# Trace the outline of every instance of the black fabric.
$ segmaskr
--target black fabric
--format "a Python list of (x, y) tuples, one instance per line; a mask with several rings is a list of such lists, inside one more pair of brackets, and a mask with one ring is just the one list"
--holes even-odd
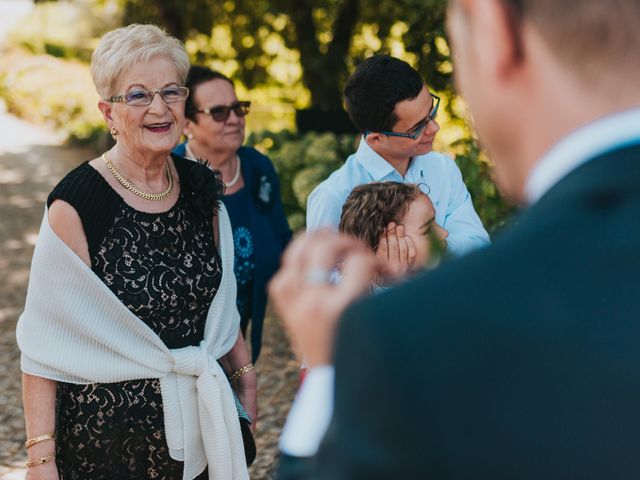
[(239, 417), (240, 424), (247, 466), (250, 466), (255, 460), (257, 454), (257, 450), (254, 438), (250, 428), (250, 424), (248, 420), (242, 417)]
[(640, 146), (630, 146), (592, 160), (565, 177), (487, 249), (442, 266), (439, 270), (352, 306), (340, 321), (335, 354), (336, 379), (334, 416), (315, 462), (307, 462), (306, 479), (452, 479), (459, 480), (636, 478), (640, 469), (640, 448), (636, 439), (640, 426), (640, 281)]
[(88, 244), (90, 257), (93, 258), (101, 242), (112, 223), (117, 211), (123, 204), (122, 198), (114, 191), (100, 174), (85, 161), (66, 175), (50, 193), (47, 200), (47, 205), (51, 206), (54, 201), (59, 199), (67, 202), (76, 210), (81, 220)]
[(304, 480), (310, 477), (314, 464), (315, 458), (297, 457), (281, 453), (278, 463), (277, 476), (277, 480)]
[[(202, 340), (207, 312), (221, 282), (222, 266), (213, 238), (213, 216), (197, 213), (185, 198), (186, 189), (182, 190), (175, 205), (165, 212), (157, 214), (140, 212), (127, 205), (89, 164), (83, 164), (72, 172), (54, 190), (49, 199), (49, 203), (58, 198), (69, 202), (79, 214), (88, 238), (92, 270), (130, 310), (151, 328), (170, 349), (198, 344)], [(59, 382), (57, 393), (57, 461), (61, 479), (182, 479), (183, 464), (170, 458), (164, 432), (164, 416), (159, 381), (155, 378), (106, 384), (75, 385)], [(182, 181), (183, 173), (175, 162)], [(206, 471), (197, 478), (206, 478)]]

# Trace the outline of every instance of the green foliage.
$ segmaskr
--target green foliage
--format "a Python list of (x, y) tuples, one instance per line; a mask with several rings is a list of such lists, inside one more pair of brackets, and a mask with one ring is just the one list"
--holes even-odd
[(456, 162), (460, 169), (464, 180), (473, 200), (474, 205), (485, 227), (489, 233), (493, 233), (500, 229), (514, 212), (514, 208), (505, 201), (494, 182), (491, 175), (491, 163), (483, 152), (478, 148), (477, 143), (468, 137), (455, 141), (451, 146)]
[(284, 207), (292, 229), (297, 230), (305, 226), (306, 199), (313, 189), (333, 171), (337, 169), (354, 150), (355, 137), (351, 135), (336, 135), (329, 133), (318, 134), (311, 132), (301, 136), (296, 135), (289, 131), (283, 131), (276, 134), (268, 132), (262, 132), (250, 135), (247, 143), (254, 146), (270, 157), (279, 175), (281, 186)]
[[(283, 95), (300, 108), (310, 106), (323, 109), (340, 109), (342, 104), (341, 92), (350, 71), (363, 59), (375, 53), (389, 53), (411, 62), (435, 89), (442, 90), (451, 86), (451, 65), (444, 27), (446, 0), (380, 0), (376, 2), (363, 2), (356, 0), (227, 0), (223, 2), (212, 0), (121, 0), (124, 12), (124, 22), (153, 22), (163, 26), (174, 35), (184, 40), (195, 63), (211, 65), (241, 81), (249, 90), (267, 84), (281, 87)], [(298, 89), (301, 84), (309, 90), (300, 100)]]
[(118, 26), (121, 21), (121, 16), (115, 3), (102, 0), (77, 0), (72, 2), (68, 1), (38, 3), (30, 14), (13, 28), (8, 36), (10, 44), (22, 47), (35, 54), (46, 54), (60, 58), (79, 59), (86, 62), (90, 61), (91, 54), (98, 38), (108, 31)]
[(87, 66), (77, 61), (57, 59), (47, 55), (27, 56), (15, 54), (4, 58), (0, 64), (0, 96), (4, 98), (8, 111), (35, 123), (45, 123), (66, 133), (70, 140), (80, 143), (93, 142), (102, 135), (106, 128), (97, 107), (97, 97)]
[[(347, 157), (357, 149), (358, 136), (344, 135), (308, 133), (299, 137), (287, 130), (276, 134), (265, 132), (251, 135), (248, 140), (248, 144), (253, 145), (271, 158), (280, 176), (283, 202), (292, 229), (297, 230), (304, 227), (307, 197), (317, 185), (343, 164)], [(491, 233), (503, 225), (513, 209), (504, 201), (491, 178), (491, 165), (478, 148), (475, 142), (467, 137), (456, 141), (450, 148), (462, 173), (463, 178), (472, 196), (475, 207), (486, 228)]]
[(451, 60), (444, 27), (446, 0), (380, 0), (376, 3), (353, 0), (223, 0), (72, 0), (39, 3), (34, 12), (11, 33), (10, 41), (40, 55), (30, 59), (19, 56), (0, 60), (0, 93), (11, 112), (35, 122), (45, 122), (65, 131), (71, 140), (104, 145), (106, 127), (96, 107), (97, 98), (86, 65), (78, 62), (57, 60), (51, 57), (75, 58), (87, 62), (98, 38), (105, 32), (124, 22), (157, 23), (183, 40), (193, 62), (210, 66), (239, 81), (236, 85), (239, 98), (253, 101), (252, 113), (248, 120), (248, 129), (254, 131), (247, 143), (258, 147), (272, 158), (280, 174), (285, 207), (293, 228), (303, 228), (307, 197), (314, 187), (342, 164), (355, 149), (356, 136), (310, 133), (302, 136), (292, 133), (294, 109), (307, 107), (340, 108), (342, 100), (341, 91), (348, 74), (361, 61), (374, 53), (387, 53), (410, 62), (445, 100), (439, 120), (442, 127), (436, 148), (454, 155), (482, 220), (491, 232), (502, 225), (512, 209), (504, 203), (491, 178), (489, 162), (476, 145), (466, 124), (464, 107), (453, 91)]

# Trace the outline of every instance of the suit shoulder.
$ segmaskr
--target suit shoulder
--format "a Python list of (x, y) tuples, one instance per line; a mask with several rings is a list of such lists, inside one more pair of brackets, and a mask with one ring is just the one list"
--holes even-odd
[(384, 343), (386, 338), (401, 338), (404, 333), (412, 331), (422, 332), (425, 328), (434, 327), (438, 323), (459, 322), (461, 326), (467, 322), (477, 322), (481, 318), (489, 319), (495, 312), (495, 301), (496, 295), (512, 296), (520, 294), (513, 284), (514, 278), (519, 278), (526, 273), (517, 270), (525, 263), (529, 264), (522, 252), (527, 249), (513, 249), (508, 244), (506, 248), (499, 245), (473, 252), (460, 259), (454, 259), (433, 271), (424, 273), (400, 285), (381, 293), (354, 303), (345, 313), (341, 326), (350, 335), (355, 335), (364, 328), (368, 331), (377, 331), (378, 340)]

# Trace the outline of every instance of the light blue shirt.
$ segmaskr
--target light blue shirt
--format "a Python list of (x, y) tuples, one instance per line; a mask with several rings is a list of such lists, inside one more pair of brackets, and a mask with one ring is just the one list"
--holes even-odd
[(444, 155), (433, 152), (412, 158), (408, 169), (404, 177), (389, 163), (369, 146), (363, 137), (356, 153), (349, 156), (344, 165), (334, 172), (324, 181), (315, 188), (308, 198), (306, 223), (308, 231), (326, 227), (338, 230), (343, 204), (354, 187), (371, 182), (392, 181), (417, 184), (423, 192), (429, 196), (436, 212), (435, 222), (450, 232), (447, 239), (448, 249), (453, 255), (459, 256), (469, 251), (489, 244), (489, 237), (480, 220), (473, 206), (471, 197), (464, 183), (459, 169), (452, 159)]

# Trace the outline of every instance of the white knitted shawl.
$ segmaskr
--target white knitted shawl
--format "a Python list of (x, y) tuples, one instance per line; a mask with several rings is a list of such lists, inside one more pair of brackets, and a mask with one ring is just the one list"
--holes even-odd
[(228, 214), (221, 203), (219, 212), (220, 252), (223, 266), (221, 283), (208, 312), (203, 340), (199, 345), (170, 350), (151, 329), (132, 313), (92, 271), (51, 229), (46, 208), (33, 258), (25, 309), (18, 322), (16, 336), (22, 353), (21, 366), (25, 373), (58, 381), (80, 384), (123, 381), (147, 378), (159, 378), (163, 400), (166, 437), (171, 457), (184, 463), (183, 479), (191, 480), (208, 466), (209, 479), (249, 479), (237, 411), (229, 383), (217, 360), (233, 347), (239, 331), (239, 315), (235, 304), (236, 284), (233, 272), (233, 242)]

